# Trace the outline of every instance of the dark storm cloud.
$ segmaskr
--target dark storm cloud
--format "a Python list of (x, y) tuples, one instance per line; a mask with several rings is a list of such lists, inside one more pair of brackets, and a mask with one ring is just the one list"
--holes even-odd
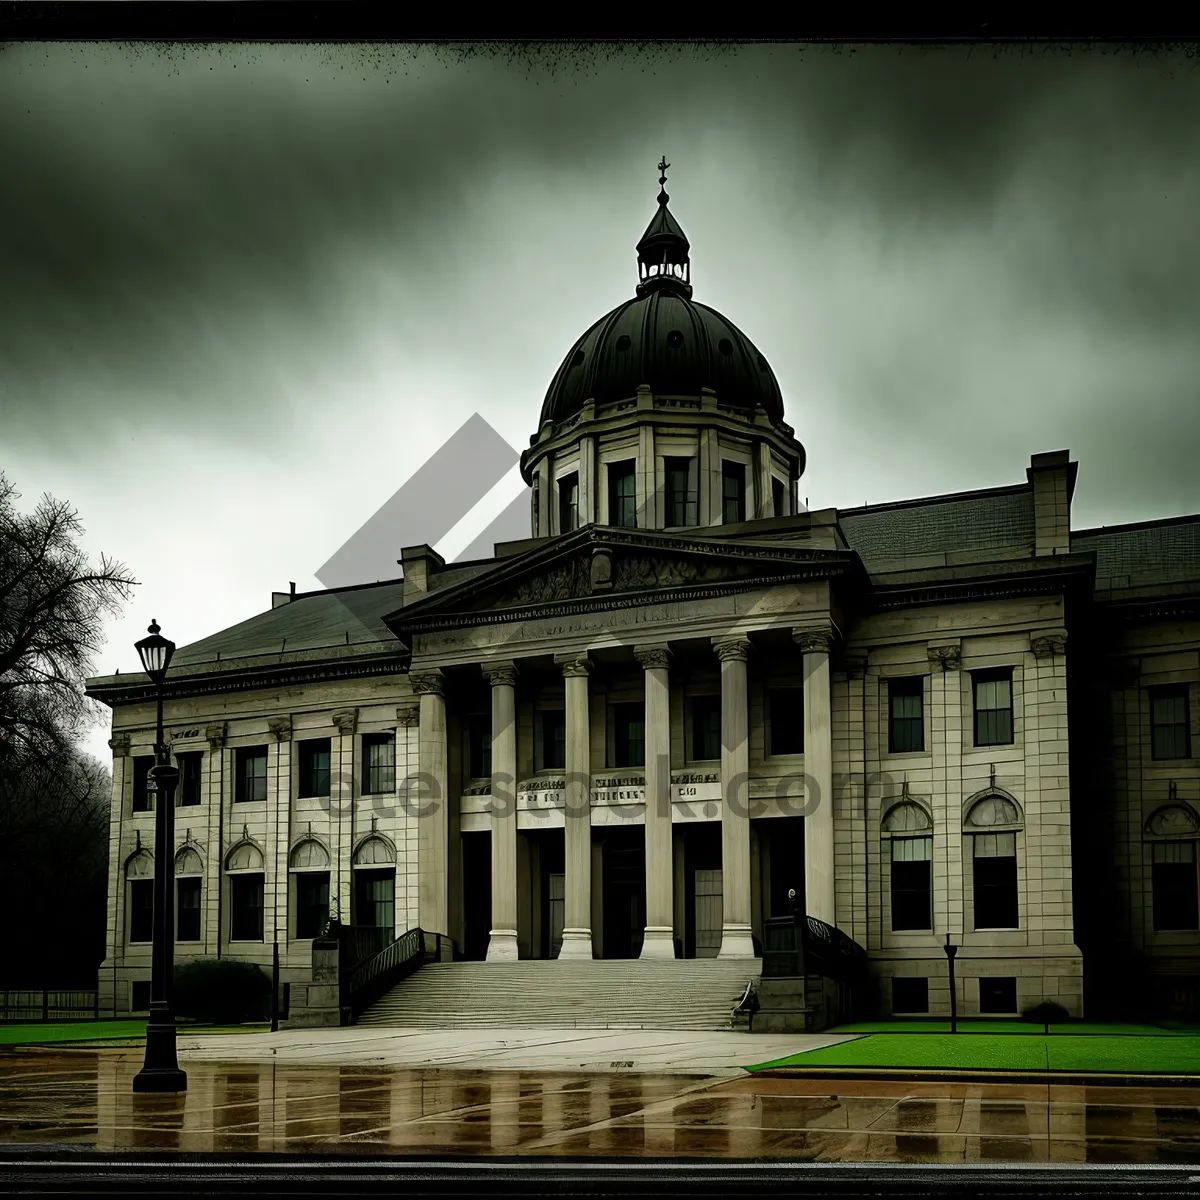
[[(823, 269), (867, 286), (874, 266), (912, 253), (911, 288), (889, 309), (876, 295), (844, 310), (898, 323), (926, 310), (948, 324), (892, 345), (873, 328), (834, 329), (822, 349), (844, 411), (856, 420), (919, 413), (929, 423), (966, 392), (973, 370), (1010, 371), (1016, 388), (1023, 363), (1002, 363), (1007, 332), (1037, 309), (1075, 334), (1059, 353), (1089, 368), (1106, 355), (1164, 367), (1144, 380), (1155, 420), (1177, 417), (1182, 428), (1161, 441), (1176, 471), (1196, 451), (1194, 376), (1200, 247), (1192, 230), (1200, 197), (1200, 81), (1185, 54), (1139, 50), (690, 47), (439, 50), (406, 47), (48, 48), (11, 47), (0, 56), (0, 273), (0, 402), (11, 425), (35, 434), (78, 419), (82, 390), (123, 399), (103, 420), (126, 425), (201, 403), (210, 426), (270, 420), (290, 401), (285, 389), (257, 388), (239, 339), (286, 327), (298, 354), (315, 353), (335, 334), (348, 291), (329, 271), (343, 248), (371, 248), (434, 306), (459, 306), (464, 269), (504, 233), (504, 212), (490, 216), (480, 198), (497, 172), (521, 171), (570, 197), (633, 170), (648, 141), (701, 146), (711, 133), (743, 185), (747, 208), (771, 215), (772, 227), (739, 230), (735, 212), (724, 237), (754, 244), (754, 264), (790, 263), (805, 229), (834, 239), (842, 258)], [(972, 275), (995, 317), (962, 334), (920, 254), (957, 238), (963, 247), (955, 286), (968, 293)], [(787, 345), (794, 316), (782, 285), (775, 314), (730, 313), (753, 334)], [(1118, 424), (1118, 396), (1099, 397), (1093, 410), (1064, 413), (1077, 423)], [(572, 247), (529, 245), (528, 254), (564, 260)]]

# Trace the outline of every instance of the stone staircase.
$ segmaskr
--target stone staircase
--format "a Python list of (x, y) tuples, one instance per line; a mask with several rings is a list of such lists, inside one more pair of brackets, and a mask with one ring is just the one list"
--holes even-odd
[(426, 963), (359, 1017), (358, 1025), (446, 1028), (535, 1028), (717, 1030), (730, 1028), (730, 1014), (749, 981), (761, 975), (761, 960), (611, 960)]

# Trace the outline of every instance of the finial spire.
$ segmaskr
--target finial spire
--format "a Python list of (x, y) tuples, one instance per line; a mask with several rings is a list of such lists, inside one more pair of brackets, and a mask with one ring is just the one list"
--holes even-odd
[(666, 176), (665, 172), (670, 168), (671, 164), (667, 162), (664, 154), (657, 165), (660, 172), (660, 192), (657, 199), (660, 205), (666, 205), (669, 200), (669, 196), (665, 191)]

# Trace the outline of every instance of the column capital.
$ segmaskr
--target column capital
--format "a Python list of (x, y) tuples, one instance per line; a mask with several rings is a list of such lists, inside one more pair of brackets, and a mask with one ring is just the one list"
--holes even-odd
[(224, 746), (227, 730), (227, 724), (223, 722), (207, 725), (205, 731), (205, 735), (211, 750), (219, 750)]
[(417, 696), (429, 694), (444, 696), (445, 692), (445, 677), (440, 670), (435, 669), (409, 674), (410, 685)]
[(113, 752), (114, 757), (118, 758), (129, 756), (131, 748), (131, 735), (128, 733), (114, 733), (108, 743), (110, 748)]
[(269, 732), (274, 736), (276, 742), (282, 742), (291, 738), (292, 728), (291, 716), (273, 718), (268, 721)]
[(931, 666), (938, 667), (944, 672), (961, 669), (961, 646), (959, 642), (944, 644), (931, 644), (927, 646), (927, 652), (928, 660)]
[(592, 664), (588, 654), (584, 653), (555, 654), (554, 659), (555, 663), (560, 666), (565, 677), (587, 676), (591, 673)]
[(1030, 635), (1030, 649), (1037, 658), (1045, 658), (1064, 654), (1067, 638), (1067, 631), (1063, 629), (1053, 629)]
[(341, 736), (348, 736), (353, 735), (356, 729), (358, 716), (358, 708), (335, 712), (331, 719), (338, 729)]
[(396, 711), (396, 717), (398, 724), (406, 728), (411, 728), (419, 725), (420, 710), (418, 704), (399, 706)]
[(722, 662), (729, 661), (747, 661), (749, 655), (750, 645), (749, 639), (743, 636), (713, 638), (713, 644), (714, 650)]
[(634, 646), (634, 656), (644, 669), (666, 669), (669, 664), (670, 651), (666, 644)]
[(492, 687), (503, 686), (514, 687), (516, 683), (517, 671), (515, 663), (510, 660), (495, 662), (486, 662), (481, 665), (481, 671)]
[(832, 652), (836, 636), (834, 628), (831, 623), (827, 623), (808, 627), (792, 628), (792, 637), (803, 653), (823, 653), (828, 654)]

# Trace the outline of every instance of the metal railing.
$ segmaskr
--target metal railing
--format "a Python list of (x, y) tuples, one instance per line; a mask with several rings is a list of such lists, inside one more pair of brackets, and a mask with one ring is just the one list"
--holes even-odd
[(820, 975), (841, 982), (854, 982), (862, 979), (867, 963), (866, 953), (860, 945), (840, 930), (814, 917), (784, 916), (764, 920), (762, 956), (764, 977), (794, 977), (811, 974)]
[(82, 989), (4, 989), (0, 994), (0, 1020), (14, 1022), (31, 1022), (94, 1019), (99, 1019), (99, 991)]
[(419, 928), (413, 928), (402, 934), (378, 952), (354, 965), (346, 977), (346, 995), (352, 1021), (398, 983), (416, 970), (428, 959), (441, 960), (444, 946), (453, 947), (453, 943), (441, 934), (427, 934)]
[(354, 925), (343, 927), (344, 944), (348, 958), (348, 967), (352, 970), (359, 964), (381, 952), (395, 940), (395, 929), (390, 926), (372, 926)]

